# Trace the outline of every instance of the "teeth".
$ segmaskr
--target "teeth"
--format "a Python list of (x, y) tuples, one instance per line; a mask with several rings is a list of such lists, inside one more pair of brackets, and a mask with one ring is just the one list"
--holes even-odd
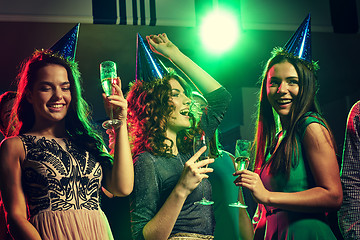
[(276, 101), (280, 104), (287, 104), (292, 102), (292, 100), (286, 99), (281, 99)]
[(182, 110), (181, 109), (180, 114), (188, 116), (187, 115), (189, 114), (189, 110), (184, 110), (186, 109)]
[(60, 104), (55, 104), (57, 105), (51, 105), (48, 107), (55, 108), (60, 108), (64, 105)]

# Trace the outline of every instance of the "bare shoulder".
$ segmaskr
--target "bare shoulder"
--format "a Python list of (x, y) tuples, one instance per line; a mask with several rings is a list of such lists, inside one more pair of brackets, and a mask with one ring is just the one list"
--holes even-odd
[(15, 136), (16, 137), (12, 137), (4, 139), (1, 143), (0, 148), (0, 158), (3, 159), (11, 159), (15, 158), (19, 159), (23, 159), (25, 155), (25, 153), (22, 141), (21, 140), (19, 137)]
[(304, 136), (303, 141), (305, 145), (311, 148), (322, 148), (325, 146), (332, 148), (334, 147), (333, 144), (332, 136), (329, 129), (328, 129), (324, 126), (321, 124), (317, 123), (313, 122), (315, 123), (310, 123), (307, 127)]

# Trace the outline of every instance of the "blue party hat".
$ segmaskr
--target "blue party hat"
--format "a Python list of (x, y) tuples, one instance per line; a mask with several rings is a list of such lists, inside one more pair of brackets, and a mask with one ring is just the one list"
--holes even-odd
[(60, 55), (65, 58), (68, 58), (73, 61), (75, 60), (76, 49), (77, 45), (78, 35), (79, 31), (80, 23), (78, 23), (66, 34), (51, 47), (49, 48), (55, 53), (61, 54)]
[(310, 13), (304, 20), (297, 30), (296, 31), (292, 36), (289, 41), (285, 44), (284, 49), (286, 52), (291, 54), (301, 59), (310, 63), (312, 63), (311, 39), (311, 20)]
[(148, 82), (152, 81), (156, 79), (163, 78), (168, 72), (167, 68), (164, 65), (155, 55), (151, 50), (147, 42), (146, 43), (138, 32), (137, 37), (136, 62), (136, 74), (135, 79), (143, 81)]

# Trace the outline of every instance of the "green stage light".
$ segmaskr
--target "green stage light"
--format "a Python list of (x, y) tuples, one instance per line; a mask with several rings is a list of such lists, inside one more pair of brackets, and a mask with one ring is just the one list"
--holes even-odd
[(239, 28), (238, 23), (236, 18), (231, 11), (223, 10), (219, 9), (208, 14), (203, 20), (200, 27), (200, 38), (202, 43), (208, 51), (218, 55), (227, 51), (233, 47), (237, 41), (239, 36)]

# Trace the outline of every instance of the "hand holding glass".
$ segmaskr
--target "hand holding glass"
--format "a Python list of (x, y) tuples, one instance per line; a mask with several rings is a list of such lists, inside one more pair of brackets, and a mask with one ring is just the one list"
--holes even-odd
[[(199, 157), (198, 161), (199, 161), (210, 158), (209, 157), (209, 149), (208, 140), (203, 131), (201, 134), (196, 134), (194, 137), (193, 148), (194, 154), (200, 150), (203, 146), (206, 146), (207, 148), (205, 152)], [(204, 195), (204, 186), (202, 186), (203, 198), (199, 201), (193, 203), (196, 204), (207, 205), (211, 205), (215, 202), (207, 200)]]
[[(115, 93), (115, 89), (113, 88), (112, 84), (118, 84), (119, 79), (118, 79), (116, 70), (116, 66), (115, 62), (111, 61), (105, 61), (100, 63), (100, 77), (101, 83), (103, 90), (107, 97), (114, 94)], [(110, 110), (109, 114), (110, 120), (105, 121), (102, 125), (104, 129), (109, 129), (113, 127), (121, 125), (121, 121), (118, 119), (113, 119), (113, 107), (110, 103)]]
[[(236, 143), (235, 157), (235, 171), (240, 171), (248, 168), (250, 161), (249, 154), (250, 156), (250, 150), (251, 142), (247, 140), (242, 140), (238, 139)], [(237, 202), (231, 203), (229, 205), (230, 207), (247, 208), (248, 206), (243, 204), (238, 200)]]

